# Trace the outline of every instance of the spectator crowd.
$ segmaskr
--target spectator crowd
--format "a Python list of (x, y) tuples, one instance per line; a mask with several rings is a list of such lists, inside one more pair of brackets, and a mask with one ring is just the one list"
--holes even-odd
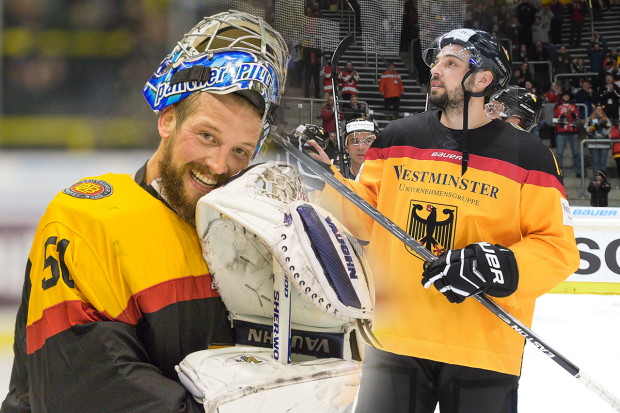
[[(565, 149), (572, 154), (572, 167), (576, 177), (581, 178), (580, 139), (608, 140), (620, 138), (618, 127), (620, 104), (620, 60), (617, 47), (610, 46), (607, 39), (596, 30), (587, 38), (590, 32), (583, 27), (590, 22), (590, 14), (595, 22), (604, 20), (612, 2), (608, 0), (595, 0), (588, 2), (581, 0), (522, 0), (511, 7), (504, 2), (491, 0), (468, 1), (464, 27), (489, 31), (501, 41), (511, 58), (513, 74), (509, 84), (527, 89), (544, 102), (544, 115), (539, 125), (530, 132), (539, 137), (542, 130), (548, 133), (552, 147), (557, 147), (556, 154), (559, 167), (564, 170), (565, 158)], [(591, 166), (593, 179), (588, 188), (593, 197), (592, 206), (606, 206), (609, 181), (607, 170), (607, 159), (611, 149), (613, 159), (620, 165), (620, 143), (612, 144), (608, 142), (586, 143), (584, 157), (587, 169)], [(563, 26), (563, 20), (569, 20), (569, 24)]]

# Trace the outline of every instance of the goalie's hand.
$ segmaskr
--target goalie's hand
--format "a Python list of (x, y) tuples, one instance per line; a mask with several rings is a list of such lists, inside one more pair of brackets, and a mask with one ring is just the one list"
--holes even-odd
[(495, 246), (485, 242), (481, 242), (468, 245), (464, 249), (450, 250), (443, 254), (426, 268), (423, 273), (422, 285), (427, 289), (432, 285), (439, 291), (446, 296), (451, 303), (462, 303), (468, 296), (483, 292), (496, 297), (507, 297), (516, 291), (518, 284), (518, 269), (516, 260), (511, 250), (496, 244)]

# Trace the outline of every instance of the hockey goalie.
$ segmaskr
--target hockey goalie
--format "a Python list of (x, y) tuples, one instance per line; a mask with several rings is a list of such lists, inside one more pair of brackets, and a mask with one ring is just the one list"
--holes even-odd
[(338, 221), (325, 211), (309, 202), (303, 178), (297, 169), (289, 164), (270, 161), (252, 166), (223, 186), (204, 196), (197, 206), (197, 228), (205, 258), (217, 289), (229, 313), (229, 319), (234, 330), (236, 346), (202, 351), (190, 354), (176, 367), (180, 380), (205, 407), (205, 412), (271, 412), (344, 412), (353, 402), (359, 383), (364, 341), (377, 346), (371, 331), (374, 298), (372, 279), (363, 255), (363, 249)]

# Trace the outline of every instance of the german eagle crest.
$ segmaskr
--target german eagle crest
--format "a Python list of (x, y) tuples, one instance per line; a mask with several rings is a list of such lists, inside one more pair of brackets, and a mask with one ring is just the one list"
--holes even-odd
[[(409, 215), (406, 229), (409, 234), (435, 255), (438, 256), (453, 247), (457, 215), (457, 207), (448, 205), (411, 200), (410, 202)], [(419, 258), (415, 251), (405, 246), (408, 252)]]

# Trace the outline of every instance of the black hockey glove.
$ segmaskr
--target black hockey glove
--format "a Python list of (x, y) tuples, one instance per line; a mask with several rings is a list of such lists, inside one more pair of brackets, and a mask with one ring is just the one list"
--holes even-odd
[(496, 297), (507, 297), (516, 291), (518, 284), (518, 269), (516, 260), (511, 250), (496, 244), (495, 246), (485, 242), (481, 242), (468, 245), (462, 249), (450, 250), (443, 254), (423, 271), (422, 285), (427, 289), (432, 285), (439, 291), (446, 296), (451, 303), (461, 303), (471, 295), (483, 292)]

